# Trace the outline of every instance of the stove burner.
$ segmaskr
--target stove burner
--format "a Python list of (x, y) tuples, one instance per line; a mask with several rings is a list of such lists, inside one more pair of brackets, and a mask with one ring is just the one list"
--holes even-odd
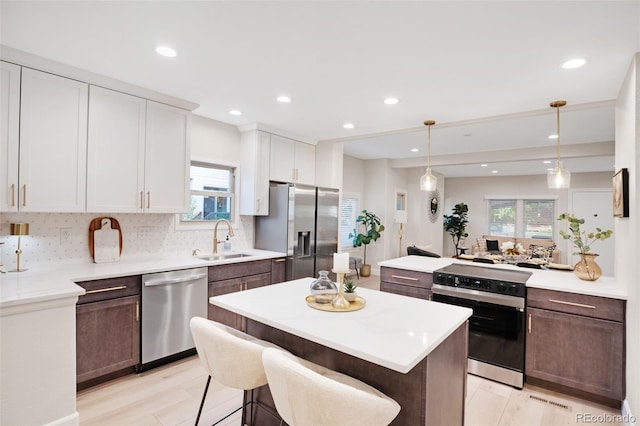
[(525, 284), (529, 277), (531, 276), (531, 272), (521, 271), (514, 271), (496, 268), (492, 268), (459, 264), (452, 264), (439, 269), (433, 272), (434, 283), (446, 286), (462, 288), (524, 298), (526, 293)]

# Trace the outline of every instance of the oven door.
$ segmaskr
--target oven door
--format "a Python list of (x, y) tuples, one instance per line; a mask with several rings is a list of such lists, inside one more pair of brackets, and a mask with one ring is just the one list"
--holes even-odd
[[(468, 348), (469, 364), (469, 372), (520, 388), (523, 386), (525, 341), (524, 299), (477, 291), (434, 285), (433, 292), (433, 301), (471, 308), (473, 313), (469, 320), (469, 344)], [(517, 306), (506, 306), (501, 303), (506, 296), (511, 300), (506, 303)], [(490, 303), (493, 296), (497, 296), (499, 303)]]

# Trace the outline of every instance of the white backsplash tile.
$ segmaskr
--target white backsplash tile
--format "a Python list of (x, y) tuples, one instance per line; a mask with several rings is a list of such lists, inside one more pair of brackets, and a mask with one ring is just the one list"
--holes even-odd
[[(30, 224), (30, 235), (22, 237), (21, 244), (22, 251), (21, 266), (26, 268), (30, 264), (73, 263), (93, 262), (88, 245), (89, 225), (94, 218), (105, 216), (113, 217), (119, 222), (123, 237), (122, 259), (138, 257), (184, 255), (189, 256), (195, 248), (202, 253), (212, 252), (213, 230), (176, 230), (174, 224), (175, 214), (116, 214), (74, 213), (2, 213), (0, 217), (0, 242), (4, 242), (0, 263), (4, 263), (4, 269), (15, 268), (18, 237), (10, 236), (10, 223), (25, 222)], [(253, 248), (253, 216), (240, 216), (234, 226), (234, 237), (230, 238), (233, 251)], [(219, 228), (219, 238), (223, 240), (226, 236), (226, 227)]]

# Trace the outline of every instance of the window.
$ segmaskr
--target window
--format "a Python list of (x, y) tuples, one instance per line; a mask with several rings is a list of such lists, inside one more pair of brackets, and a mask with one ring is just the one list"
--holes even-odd
[(341, 248), (352, 248), (353, 246), (352, 240), (349, 236), (353, 231), (356, 226), (356, 219), (359, 213), (359, 195), (351, 194), (343, 194), (342, 199), (342, 203), (340, 215), (340, 244)]
[(543, 199), (488, 199), (488, 229), (490, 235), (532, 238), (553, 239), (555, 222), (555, 200)]
[(221, 219), (232, 220), (234, 215), (234, 210), (235, 167), (223, 166), (208, 163), (192, 161), (190, 169), (190, 212), (181, 215), (181, 222), (200, 222), (215, 221)]

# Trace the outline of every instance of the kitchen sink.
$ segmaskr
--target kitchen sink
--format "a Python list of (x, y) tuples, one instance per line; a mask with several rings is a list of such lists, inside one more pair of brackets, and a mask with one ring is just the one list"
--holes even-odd
[(230, 259), (248, 257), (254, 256), (250, 254), (240, 253), (217, 253), (215, 254), (211, 254), (195, 256), (199, 259), (206, 261), (210, 261)]

